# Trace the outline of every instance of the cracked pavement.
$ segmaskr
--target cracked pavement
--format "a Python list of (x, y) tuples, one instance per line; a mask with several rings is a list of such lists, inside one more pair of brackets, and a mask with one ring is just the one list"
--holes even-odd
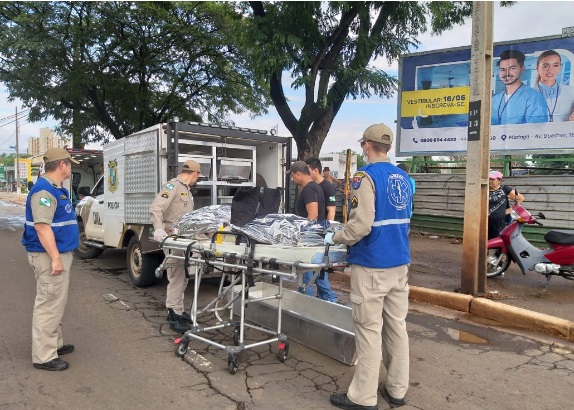
[[(487, 408), (516, 409), (568, 408), (572, 401), (571, 391), (574, 384), (574, 346), (561, 340), (522, 332), (510, 333), (483, 326), (479, 326), (464, 315), (420, 304), (411, 303), (408, 325), (411, 349), (411, 386), (407, 395), (406, 409), (464, 408), (477, 409)], [(288, 409), (295, 408), (330, 409), (329, 394), (338, 391), (345, 391), (352, 376), (353, 369), (291, 340), (288, 359), (283, 364), (277, 357), (277, 343), (267, 344), (245, 350), (238, 355), (239, 367), (235, 375), (230, 374), (227, 368), (227, 351), (191, 338), (187, 353), (174, 366), (187, 366), (196, 375), (186, 388), (210, 397), (219, 396), (224, 408), (249, 409)], [(163, 305), (165, 287), (163, 283), (151, 288), (123, 290), (117, 294), (118, 298), (112, 305), (122, 302), (141, 314), (144, 319), (154, 326), (164, 343), (170, 343), (178, 335), (170, 330), (165, 320), (165, 309)], [(207, 338), (223, 345), (233, 345), (233, 326), (210, 333)], [(203, 305), (216, 296), (217, 287), (213, 283), (202, 285), (199, 305)], [(268, 338), (267, 334), (246, 327), (245, 342), (250, 343)], [(200, 317), (200, 324), (207, 326), (216, 323), (212, 315)], [(339, 294), (345, 299), (345, 283), (333, 283)], [(379, 409), (391, 408), (380, 396)], [(126, 274), (115, 277), (129, 286)], [(186, 303), (191, 303), (190, 286), (186, 295)], [(384, 381), (385, 371), (382, 367), (380, 381)]]

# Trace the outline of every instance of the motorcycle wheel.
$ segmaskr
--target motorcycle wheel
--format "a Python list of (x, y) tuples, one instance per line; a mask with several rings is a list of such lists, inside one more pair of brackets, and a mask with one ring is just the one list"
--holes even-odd
[(488, 249), (487, 258), (487, 272), (486, 274), (487, 278), (492, 278), (500, 275), (507, 270), (510, 264), (511, 260), (509, 254), (501, 254), (503, 249), (499, 248), (492, 248)]

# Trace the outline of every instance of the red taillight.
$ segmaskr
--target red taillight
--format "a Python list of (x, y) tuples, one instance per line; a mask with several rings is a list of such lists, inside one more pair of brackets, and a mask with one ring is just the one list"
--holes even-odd
[(180, 336), (178, 339), (177, 337), (174, 341), (174, 345), (175, 343), (176, 345), (181, 343), (182, 339)]

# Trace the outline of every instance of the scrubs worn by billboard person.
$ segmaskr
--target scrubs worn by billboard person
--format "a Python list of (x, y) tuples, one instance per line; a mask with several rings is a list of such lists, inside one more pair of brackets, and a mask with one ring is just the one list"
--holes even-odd
[(381, 358), (387, 371), (385, 384), (380, 387), (381, 394), (393, 406), (403, 406), (409, 383), (409, 345), (406, 327), (406, 318), (408, 311), (408, 269), (410, 262), (410, 253), (408, 236), (412, 195), (411, 183), (407, 174), (391, 163), (387, 155), (393, 141), (393, 132), (384, 124), (375, 124), (366, 129), (361, 140), (361, 145), (368, 164), (358, 170), (352, 178), (351, 209), (348, 223), (340, 230), (326, 235), (325, 244), (345, 244), (349, 246), (348, 262), (351, 266), (351, 287), (350, 298), (354, 323), (356, 349), (358, 360), (354, 375), (347, 392), (334, 394), (329, 398), (334, 406), (345, 409), (377, 409), (377, 396)]
[(49, 148), (43, 156), (45, 172), (31, 188), (26, 201), (26, 219), (22, 241), (28, 254), (28, 261), (33, 270), (37, 284), (32, 323), (32, 361), (35, 368), (53, 371), (61, 371), (69, 368), (69, 363), (59, 358), (59, 356), (74, 352), (74, 345), (64, 343), (62, 331), (62, 323), (67, 302), (71, 267), (73, 259), (72, 251), (79, 246), (79, 230), (70, 195), (67, 189), (62, 186), (63, 181), (70, 178), (72, 162), (79, 165), (64, 148)]
[(492, 100), (491, 125), (534, 123), (540, 123), (549, 121), (546, 99), (540, 93), (528, 86), (523, 84), (520, 77), (525, 69), (524, 64), (525, 56), (522, 52), (515, 50), (507, 50), (502, 52), (498, 63), (499, 69), (499, 77), (505, 86), (505, 90), (498, 93), (493, 96)]
[[(159, 192), (150, 206), (151, 223), (153, 224), (155, 241), (162, 242), (165, 237), (171, 234), (174, 222), (184, 214), (194, 210), (194, 205), (191, 188), (197, 181), (201, 173), (200, 165), (196, 161), (188, 160), (183, 165), (180, 174), (166, 183)], [(184, 294), (188, 283), (183, 266), (172, 266), (167, 268), (167, 276), (168, 280), (166, 300), (166, 306), (168, 310), (167, 319), (172, 330), (182, 333), (189, 329), (191, 319), (189, 314), (185, 312), (184, 303)], [(171, 251), (175, 256), (184, 256), (184, 251)], [(169, 250), (163, 249), (166, 256), (170, 254)]]
[(557, 80), (560, 74), (562, 64), (561, 55), (554, 50), (546, 50), (539, 55), (536, 68), (537, 72), (537, 79), (535, 83), (534, 88), (540, 92), (546, 100), (548, 108), (549, 122), (574, 121), (574, 87), (559, 83)]

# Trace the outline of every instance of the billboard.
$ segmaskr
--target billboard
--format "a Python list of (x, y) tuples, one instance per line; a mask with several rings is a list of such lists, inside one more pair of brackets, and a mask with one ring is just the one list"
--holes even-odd
[[(491, 82), (492, 97), (490, 146), (493, 153), (498, 154), (525, 153), (529, 151), (574, 149), (574, 83), (572, 68), (574, 61), (574, 38), (554, 36), (494, 44), (493, 66)], [(465, 155), (469, 128), (469, 105), (470, 82), (470, 47), (457, 48), (404, 55), (400, 61), (399, 74), (400, 88), (398, 109), (397, 156), (424, 155)], [(474, 122), (471, 116), (471, 130)]]

